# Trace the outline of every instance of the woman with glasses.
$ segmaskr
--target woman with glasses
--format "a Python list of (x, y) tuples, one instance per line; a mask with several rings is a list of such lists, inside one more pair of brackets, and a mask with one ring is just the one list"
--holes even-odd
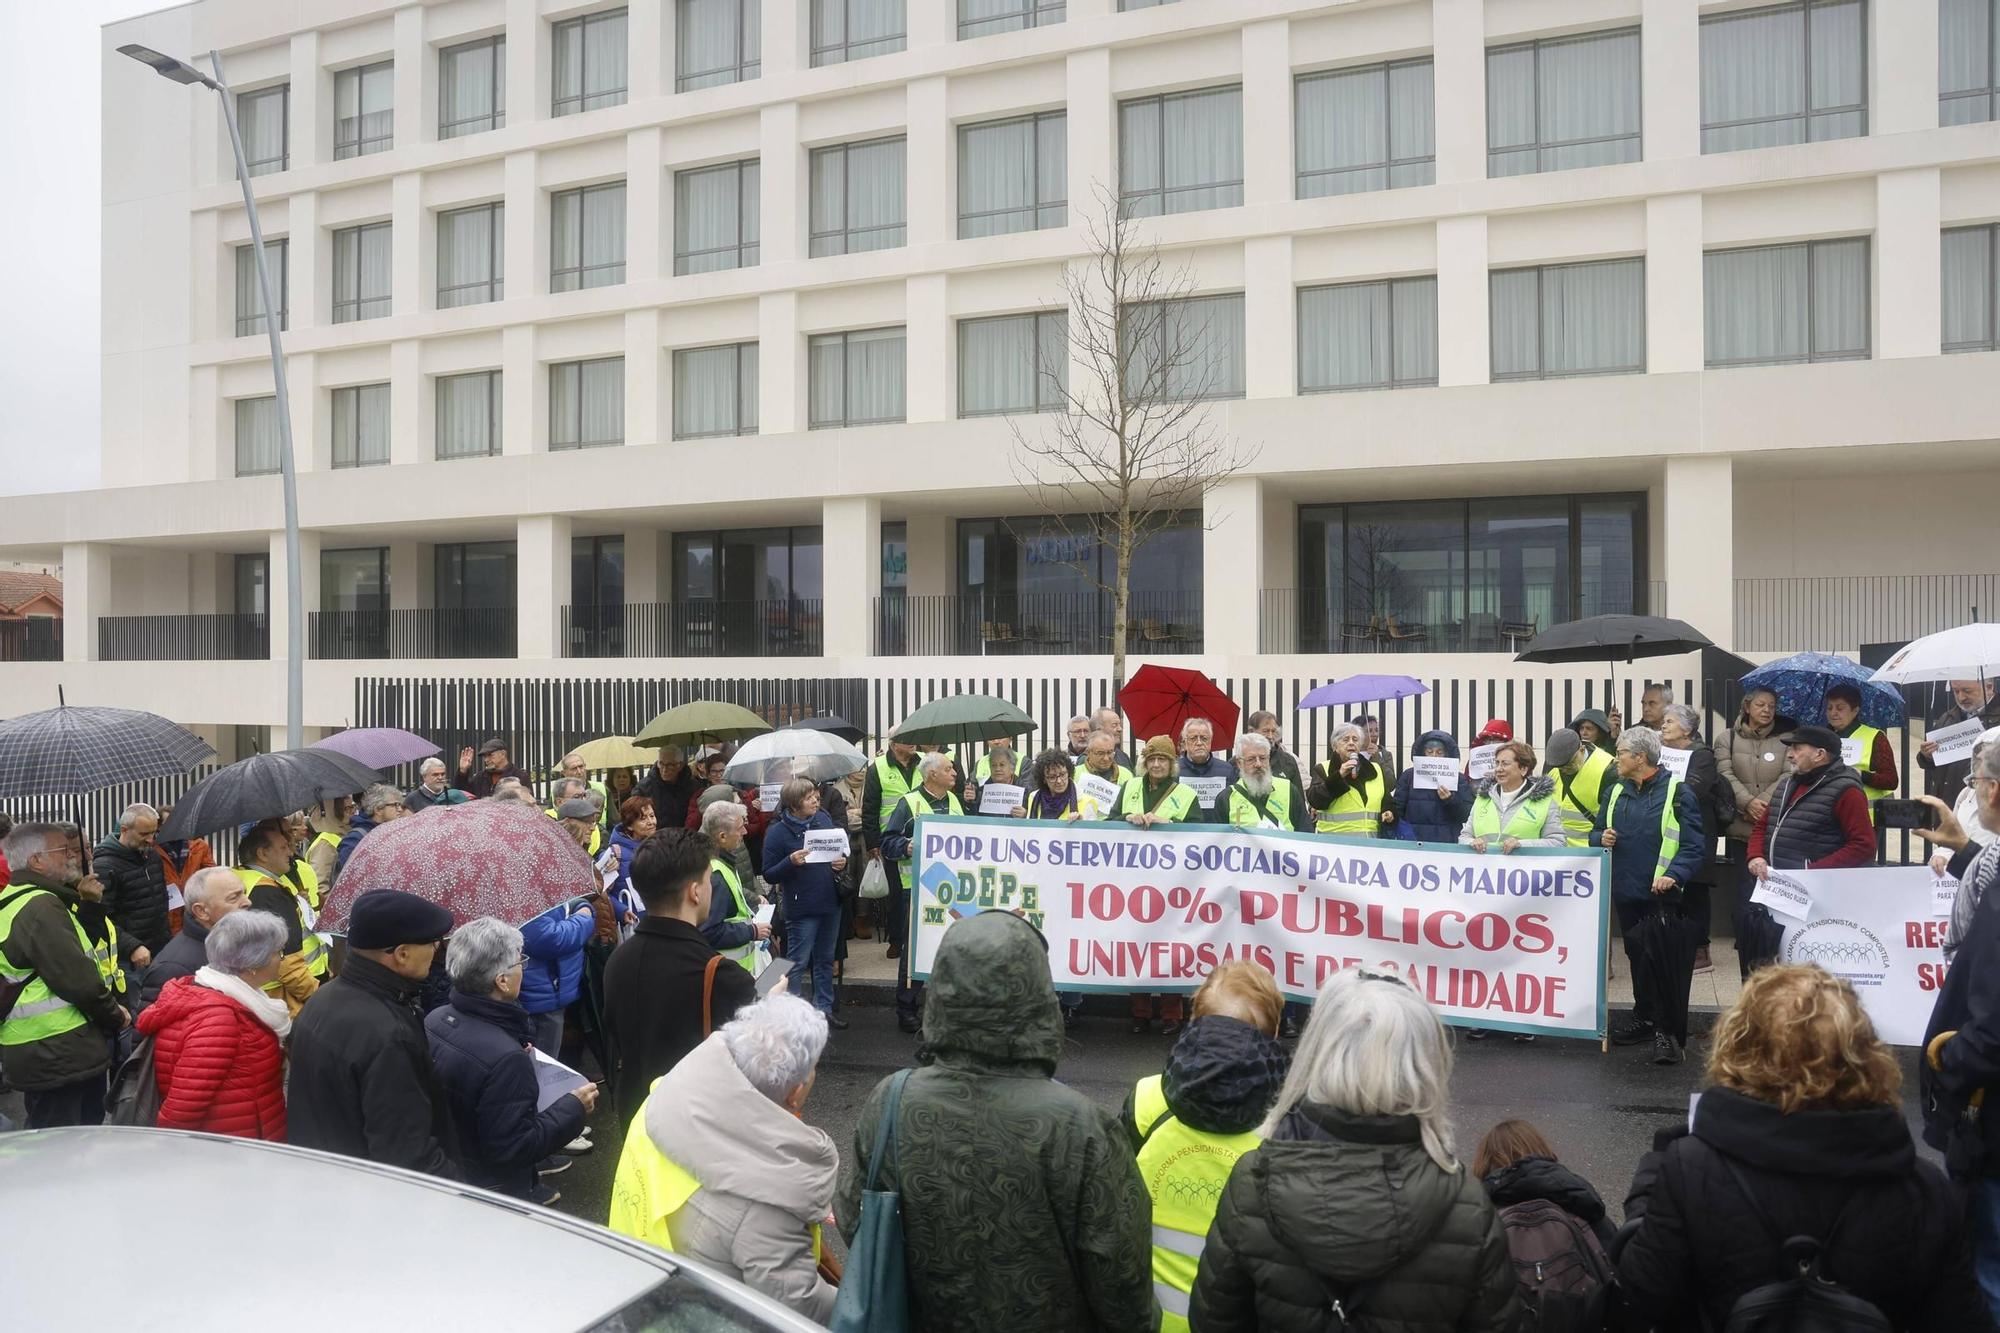
[(459, 1141), (460, 1158), (469, 1182), (541, 1204), (554, 1203), (558, 1193), (538, 1180), (537, 1163), (577, 1136), (596, 1101), (597, 1088), (587, 1083), (557, 1098), (546, 1110), (538, 1110), (539, 1082), (533, 1053), (534, 1021), (519, 1005), (525, 957), (521, 931), (495, 918), (478, 918), (453, 932), (445, 964), (453, 983), (448, 1005), (433, 1011), (424, 1021), (431, 1055)]

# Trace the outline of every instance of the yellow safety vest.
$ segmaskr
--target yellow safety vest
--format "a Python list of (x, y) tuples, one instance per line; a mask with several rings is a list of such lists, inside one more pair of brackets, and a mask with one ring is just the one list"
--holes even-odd
[(1189, 1297), (1223, 1188), (1239, 1158), (1261, 1143), (1256, 1132), (1228, 1135), (1192, 1130), (1172, 1114), (1164, 1093), (1162, 1076), (1155, 1075), (1139, 1081), (1134, 1092), (1134, 1123), (1143, 1140), (1136, 1159), (1152, 1202), (1152, 1274), (1154, 1290), (1161, 1307), (1163, 1333), (1188, 1333)]
[[(645, 1112), (644, 1104), (626, 1137), (615, 1175), (607, 1224), (608, 1228), (670, 1252), (675, 1251), (669, 1222), (702, 1187), (696, 1178), (660, 1151), (644, 1130)], [(821, 1259), (823, 1248), (821, 1226), (816, 1223), (807, 1228), (815, 1264)]]
[[(329, 965), (326, 942), (308, 926), (301, 911), (302, 899), (298, 892), (288, 892), (293, 904), (293, 918), (299, 924), (301, 941), (298, 957), (315, 976), (324, 975)], [(255, 887), (267, 881), (282, 889), (290, 890), (292, 886), (260, 869), (251, 867), (234, 867), (233, 872), (243, 884), (247, 898)], [(274, 982), (264, 988), (266, 992), (276, 994), (282, 983)]]
[[(18, 1046), (44, 1040), (86, 1025), (89, 1021), (84, 1012), (54, 993), (38, 971), (14, 964), (0, 947), (0, 977), (12, 983), (26, 982), (4, 1022), (0, 1022), (0, 1046)], [(36, 893), (45, 893), (61, 902), (60, 896), (36, 886), (25, 886), (10, 893), (0, 892), (6, 906), (0, 908), (0, 942), (10, 938), (12, 924), (22, 908)], [(98, 950), (71, 912), (72, 923), (81, 951), (96, 958)]]
[(1504, 827), (1500, 824), (1497, 802), (1489, 795), (1482, 794), (1475, 799), (1470, 820), (1473, 834), (1481, 838), (1512, 837), (1521, 841), (1540, 840), (1553, 795), (1523, 800), (1512, 809)]
[[(913, 812), (911, 844), (914, 849), (914, 819), (924, 815), (937, 813), (932, 807), (921, 786), (906, 793), (901, 799), (901, 803), (910, 806)], [(956, 816), (963, 815), (963, 810), (956, 792), (948, 792), (949, 814)], [(900, 866), (908, 865), (912, 858), (907, 857), (895, 863)], [(892, 815), (893, 810), (885, 804), (885, 811)], [(888, 821), (887, 813), (883, 822), (885, 828)]]
[[(1329, 808), (1321, 813), (1316, 824), (1316, 832), (1371, 837), (1376, 836), (1388, 787), (1383, 770), (1377, 765), (1374, 777), (1367, 780), (1360, 791), (1350, 788), (1337, 796)], [(1329, 763), (1322, 770), (1334, 767)]]
[[(728, 921), (750, 921), (752, 916), (741, 888), (739, 877), (730, 863), (718, 858), (711, 861), (711, 871), (721, 875), (732, 896), (734, 909)], [(720, 951), (723, 957), (739, 965), (754, 976), (761, 970), (757, 965), (758, 942), (754, 938), (745, 945)]]
[[(1683, 781), (1676, 777), (1670, 777), (1661, 817), (1661, 838), (1655, 873), (1655, 877), (1664, 876), (1679, 850), (1681, 828), (1676, 809), (1678, 793)], [(1622, 791), (1621, 783), (1613, 786), (1606, 798), (1604, 813), (1605, 828), (1611, 829), (1617, 801)]]
[(1288, 779), (1273, 776), (1272, 791), (1265, 804), (1265, 810), (1260, 813), (1255, 802), (1239, 782), (1229, 788), (1228, 820), (1233, 826), (1256, 827), (1267, 821), (1283, 830), (1292, 830), (1292, 812), (1293, 786)]
[(1558, 793), (1566, 793), (1560, 807), (1568, 845), (1574, 847), (1587, 847), (1595, 816), (1601, 806), (1602, 790), (1607, 777), (1614, 769), (1613, 756), (1591, 745), (1584, 761), (1574, 777), (1556, 774)]
[[(1854, 766), (1858, 778), (1871, 764), (1873, 744), (1881, 734), (1881, 729), (1859, 724), (1846, 738), (1861, 742), (1861, 763)], [(1865, 780), (1862, 785), (1869, 804), (1869, 813), (1871, 824), (1876, 820), (1875, 803), (1884, 798), (1892, 798), (1897, 794), (1894, 788), (1878, 788), (1867, 785)]]
[(1148, 813), (1160, 815), (1170, 822), (1178, 823), (1190, 821), (1196, 802), (1195, 790), (1175, 779), (1151, 810), (1144, 805), (1145, 778), (1133, 777), (1126, 780), (1121, 787), (1119, 799), (1113, 811), (1113, 818), (1120, 818), (1135, 813)]
[(321, 900), (317, 876), (307, 860), (294, 858), (288, 881), (303, 909), (300, 916), (302, 931), (301, 959), (316, 978), (325, 978), (330, 970), (330, 942), (325, 936), (314, 933)]

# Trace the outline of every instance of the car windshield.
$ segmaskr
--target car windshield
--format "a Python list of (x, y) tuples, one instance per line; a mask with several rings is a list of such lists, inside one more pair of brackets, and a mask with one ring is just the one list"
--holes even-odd
[(752, 1312), (736, 1308), (723, 1295), (683, 1273), (673, 1274), (591, 1328), (585, 1333), (735, 1333), (739, 1330), (760, 1330), (770, 1327)]

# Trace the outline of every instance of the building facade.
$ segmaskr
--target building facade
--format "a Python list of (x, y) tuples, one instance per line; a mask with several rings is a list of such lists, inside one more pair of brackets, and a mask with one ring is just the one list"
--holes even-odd
[(2000, 481), (2000, 158), (1993, 0), (1346, 0), (664, 0), (630, 3), (201, 0), (104, 29), (102, 489), (0, 501), (0, 557), (61, 562), (67, 594), (60, 661), (0, 664), (13, 689), (149, 707), (204, 726), (264, 726), (281, 718), (285, 609), (275, 401), (248, 230), (216, 96), (162, 81), (115, 50), (134, 41), (184, 58), (221, 51), (274, 263), (299, 475), (309, 725), (341, 725), (364, 675), (819, 675), (1102, 672), (1111, 640), (1102, 545), (1036, 505), (1020, 462), (1079, 366), (1063, 279), (1089, 267), (1088, 226), (1118, 208), (1187, 286), (1156, 323), (1194, 350), (1186, 393), (1249, 466), (1162, 529), (1134, 566), (1131, 652), (1186, 657), (1221, 675), (1396, 669), (1493, 675), (1537, 628), (1598, 611), (1665, 610), (1745, 653), (1854, 648), (1956, 624), (2000, 590), (1983, 538)]

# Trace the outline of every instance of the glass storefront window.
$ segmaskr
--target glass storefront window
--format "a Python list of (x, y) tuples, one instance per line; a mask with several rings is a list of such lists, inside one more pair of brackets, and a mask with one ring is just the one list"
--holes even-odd
[(670, 617), (671, 655), (773, 655), (818, 648), (818, 602), (823, 592), (822, 529), (813, 525), (676, 534), (674, 542), (674, 577), (678, 603)]

